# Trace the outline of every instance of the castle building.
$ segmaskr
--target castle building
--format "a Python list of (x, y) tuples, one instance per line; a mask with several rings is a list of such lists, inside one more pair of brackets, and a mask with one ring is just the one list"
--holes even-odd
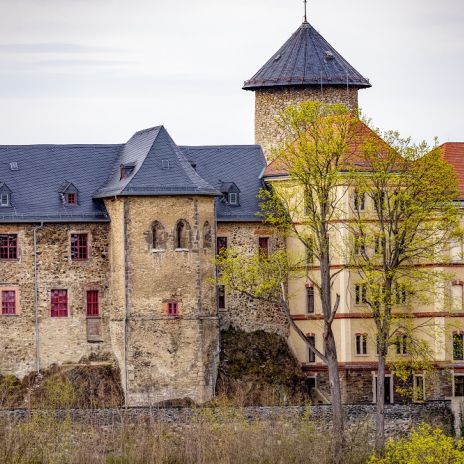
[[(266, 162), (281, 137), (274, 117), (288, 105), (308, 100), (341, 103), (356, 110), (359, 90), (369, 88), (371, 84), (348, 63), (306, 20), (276, 54), (242, 88), (256, 92), (255, 145), (178, 147), (162, 125), (137, 132), (126, 143), (113, 145), (0, 145), (0, 374), (10, 373), (20, 377), (56, 364), (71, 364), (96, 359), (114, 363), (119, 367), (127, 405), (144, 405), (177, 398), (190, 398), (200, 403), (213, 397), (219, 358), (220, 329), (232, 326), (246, 331), (265, 330), (288, 336), (290, 347), (324, 399), (326, 370), (288, 328), (277, 309), (252, 301), (215, 284), (214, 255), (225, 247), (249, 253), (276, 248), (278, 240), (257, 214), (259, 210), (258, 190), (267, 183), (285, 181), (287, 174), (272, 163)], [(376, 356), (370, 338), (364, 353), (357, 353), (356, 334), (366, 332), (366, 320), (351, 292), (356, 278), (347, 272), (339, 276), (338, 291), (342, 296), (340, 316), (336, 322), (337, 342), (344, 381), (344, 399), (348, 402), (373, 402), (372, 382)], [(288, 283), (292, 289), (291, 314), (319, 348), (321, 341), (321, 324), (317, 298), (302, 279)], [(464, 360), (451, 360), (447, 342), (436, 356), (455, 376), (434, 389), (430, 398), (464, 394)], [(448, 144), (444, 150), (446, 158), (458, 168), (463, 180), (464, 144)], [(456, 253), (454, 290), (462, 292), (464, 264)], [(444, 321), (448, 313), (438, 302), (431, 309)], [(464, 308), (453, 316), (464, 317)], [(295, 248), (290, 239), (285, 246)]]

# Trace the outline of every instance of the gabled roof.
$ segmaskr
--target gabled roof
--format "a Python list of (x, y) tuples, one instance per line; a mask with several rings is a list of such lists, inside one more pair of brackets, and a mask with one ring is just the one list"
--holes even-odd
[(58, 190), (59, 193), (63, 193), (74, 192), (78, 192), (78, 190), (75, 185), (72, 182), (66, 181), (65, 180)]
[(187, 159), (196, 165), (196, 170), (201, 177), (220, 191), (224, 178), (229, 184), (234, 183), (240, 191), (240, 206), (231, 206), (222, 198), (216, 198), (217, 219), (221, 222), (244, 221), (262, 221), (257, 215), (259, 208), (258, 192), (262, 185), (260, 177), (266, 165), (265, 157), (260, 146), (256, 145), (230, 146), (184, 146), (180, 147)]
[(292, 36), (250, 80), (244, 82), (243, 90), (255, 90), (261, 88), (302, 85), (312, 85), (316, 86), (327, 85), (350, 86), (360, 88), (366, 88), (371, 87), (369, 80), (365, 78), (357, 71), (308, 23), (304, 22)]
[[(40, 221), (55, 222), (97, 222), (109, 220), (102, 201), (94, 201), (93, 196), (97, 189), (107, 179), (109, 170), (119, 155), (122, 145), (28, 145), (0, 146), (0, 182), (5, 182), (11, 190), (12, 198), (12, 208), (0, 208), (0, 222), (36, 222)], [(65, 180), (79, 186), (79, 204), (71, 206), (63, 204), (59, 190)], [(18, 162), (19, 170), (10, 170), (10, 162)]]
[[(118, 159), (114, 165), (110, 176), (105, 184), (96, 194), (95, 198), (102, 198), (115, 196), (144, 195), (208, 195), (215, 196), (221, 194), (199, 176), (169, 135), (163, 125), (138, 132), (125, 144)], [(125, 178), (120, 179), (120, 166), (135, 165), (133, 172)]]
[(231, 193), (229, 192), (236, 193), (240, 193), (240, 189), (237, 186), (235, 182), (222, 182), (219, 189), (221, 193)]
[(453, 166), (456, 172), (458, 179), (458, 186), (460, 194), (459, 198), (456, 200), (464, 200), (464, 142), (447, 142), (449, 143), (444, 143), (441, 147), (444, 159)]

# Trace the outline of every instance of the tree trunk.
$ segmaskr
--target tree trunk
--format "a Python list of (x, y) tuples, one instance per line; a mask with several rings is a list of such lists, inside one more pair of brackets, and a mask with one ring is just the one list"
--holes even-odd
[(325, 353), (327, 360), (329, 378), (331, 393), (333, 416), (334, 457), (334, 462), (337, 464), (343, 463), (344, 437), (344, 425), (342, 404), (341, 397), (341, 389), (338, 369), (337, 354), (335, 342), (335, 338), (333, 333), (331, 324), (325, 323), (324, 336), (324, 341)]
[(385, 357), (383, 347), (379, 347), (377, 379), (376, 411), (376, 432), (375, 447), (378, 457), (382, 454), (385, 442)]

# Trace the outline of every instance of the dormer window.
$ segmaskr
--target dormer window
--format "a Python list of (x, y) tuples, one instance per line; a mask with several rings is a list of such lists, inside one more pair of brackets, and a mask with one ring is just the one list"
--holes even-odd
[(78, 190), (72, 182), (66, 181), (60, 187), (59, 191), (63, 205), (68, 206), (77, 206), (78, 202)]
[(235, 206), (239, 206), (239, 196), (240, 190), (234, 182), (221, 182), (220, 190), (224, 195), (223, 199), (228, 205)]
[(10, 205), (10, 194), (8, 193), (0, 193), (0, 207), (9, 207)]
[(122, 180), (129, 177), (133, 172), (135, 168), (135, 164), (131, 163), (132, 164), (125, 164), (120, 166), (120, 180)]
[(171, 165), (170, 167), (170, 160), (168, 159), (164, 159), (160, 160), (162, 161), (162, 169), (170, 169)]
[(5, 183), (1, 182), (0, 183), (0, 207), (10, 207), (11, 205), (11, 191)]
[(77, 204), (77, 194), (75, 193), (67, 193), (66, 196), (66, 203), (70, 205), (74, 205)]
[(233, 192), (228, 194), (228, 201), (230, 205), (238, 205), (238, 194)]

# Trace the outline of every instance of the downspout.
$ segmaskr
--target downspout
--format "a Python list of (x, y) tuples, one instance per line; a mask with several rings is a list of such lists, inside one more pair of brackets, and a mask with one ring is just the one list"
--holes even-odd
[(128, 216), (128, 204), (127, 197), (125, 197), (123, 206), (124, 210), (123, 217), (124, 224), (123, 225), (123, 235), (124, 233), (123, 242), (124, 264), (124, 281), (125, 303), (124, 328), (124, 373), (125, 371), (124, 379), (124, 406), (128, 408), (128, 354), (129, 332), (129, 306), (130, 302), (129, 297), (128, 281), (129, 275), (129, 262), (127, 254), (128, 252), (128, 236), (127, 238), (128, 230), (127, 224)]
[(37, 256), (37, 231), (42, 228), (43, 228), (43, 220), (38, 227), (34, 227), (33, 232), (33, 246), (34, 258), (33, 262), (34, 270), (34, 296), (35, 318), (35, 333), (36, 355), (36, 370), (38, 375), (40, 376), (40, 343), (39, 320), (39, 303), (38, 273)]

